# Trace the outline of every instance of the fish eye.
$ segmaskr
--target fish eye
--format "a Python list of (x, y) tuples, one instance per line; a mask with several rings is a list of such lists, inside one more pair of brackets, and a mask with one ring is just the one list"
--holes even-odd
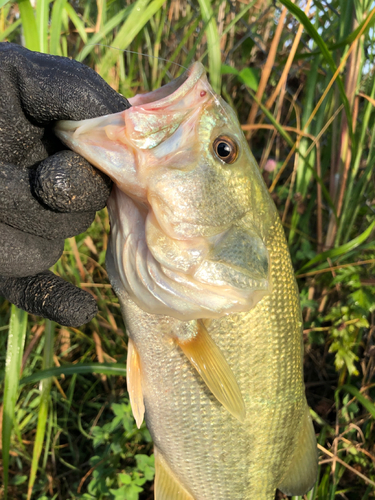
[(228, 164), (234, 163), (238, 156), (238, 147), (235, 141), (229, 137), (223, 135), (215, 139), (213, 143), (213, 148), (215, 153), (217, 157), (223, 161)]

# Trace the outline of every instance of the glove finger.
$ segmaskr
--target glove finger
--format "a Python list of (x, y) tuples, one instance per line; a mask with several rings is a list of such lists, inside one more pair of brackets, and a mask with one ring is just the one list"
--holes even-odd
[(0, 224), (0, 232), (1, 236), (0, 245), (0, 275), (7, 277), (11, 276), (16, 277), (28, 276), (42, 272), (52, 266), (60, 257), (64, 248), (64, 239), (49, 240), (33, 235), (26, 233), (1, 223)]
[(95, 169), (92, 165), (79, 155), (71, 151), (61, 151), (43, 161), (37, 168), (33, 182), (33, 186), (34, 192), (40, 201), (49, 207), (59, 212), (93, 212), (104, 208), (111, 191), (112, 183), (109, 178), (99, 171)]
[(130, 107), (128, 101), (114, 90), (94, 71), (82, 64), (67, 58), (32, 52), (15, 44), (7, 43), (0, 43), (0, 137), (0, 159), (24, 167), (30, 167), (54, 153), (63, 149), (61, 142), (53, 135), (53, 121), (64, 119), (80, 120), (122, 111)]
[(64, 239), (83, 232), (90, 226), (95, 216), (95, 211), (90, 211), (78, 213), (60, 213), (52, 211), (33, 196), (30, 190), (30, 183), (33, 183), (34, 172), (26, 169), (18, 169), (13, 164), (0, 163), (0, 221), (19, 230), (51, 240), (56, 239)]
[(0, 60), (11, 83), (16, 82), (21, 99), (23, 110), (36, 122), (43, 125), (55, 120), (68, 119), (79, 120), (117, 112), (131, 107), (126, 99), (111, 88), (95, 71), (81, 63), (64, 57), (54, 56), (33, 52), (14, 44), (3, 44), (0, 48)]
[(97, 313), (97, 306), (94, 298), (88, 293), (65, 281), (51, 272), (47, 271), (36, 275), (20, 278), (8, 278), (0, 277), (0, 294), (18, 307), (32, 314), (44, 317), (56, 322), (64, 326), (77, 327), (90, 321)]

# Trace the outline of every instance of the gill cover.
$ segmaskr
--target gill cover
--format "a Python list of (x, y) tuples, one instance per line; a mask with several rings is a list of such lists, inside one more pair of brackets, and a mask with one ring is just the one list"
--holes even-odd
[[(63, 121), (58, 123), (56, 133), (66, 145), (82, 155), (112, 178), (115, 185), (107, 205), (111, 221), (110, 253), (107, 260), (108, 274), (119, 277), (122, 285), (136, 303), (147, 312), (167, 315), (183, 320), (220, 317), (224, 314), (248, 310), (270, 291), (268, 251), (265, 246), (262, 222), (270, 205), (266, 194), (256, 186), (263, 185), (258, 170), (236, 117), (228, 105), (214, 93), (208, 83), (203, 66), (196, 62), (185, 74), (156, 91), (129, 99), (133, 107), (120, 113), (80, 122)], [(248, 209), (252, 206), (259, 219)]]

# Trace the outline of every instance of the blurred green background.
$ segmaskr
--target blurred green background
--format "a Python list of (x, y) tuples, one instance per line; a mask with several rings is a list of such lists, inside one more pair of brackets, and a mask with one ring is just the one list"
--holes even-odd
[[(310, 500), (340, 499), (361, 500), (375, 498), (375, 333), (375, 179), (373, 169), (375, 158), (375, 112), (374, 44), (375, 4), (372, 0), (258, 0), (248, 1), (138, 0), (134, 2), (118, 0), (36, 0), (0, 1), (0, 40), (21, 44), (33, 50), (74, 58), (92, 67), (125, 97), (160, 87), (178, 75), (194, 60), (201, 60), (208, 70), (211, 84), (235, 109), (282, 219), (288, 240), (300, 290), (304, 319), (305, 367), (306, 390), (319, 441), (320, 471), (316, 487), (303, 498)], [(104, 264), (109, 226), (107, 212), (101, 211), (89, 231), (67, 241), (62, 259), (53, 268), (57, 274), (92, 293), (100, 306), (97, 318), (79, 329), (63, 327), (17, 311), (0, 298), (0, 425), (2, 432), (0, 463), (0, 498), (49, 500), (86, 499), (152, 500), (154, 471), (151, 438), (144, 425), (138, 430), (133, 419), (126, 390), (126, 335), (117, 300), (108, 282)]]

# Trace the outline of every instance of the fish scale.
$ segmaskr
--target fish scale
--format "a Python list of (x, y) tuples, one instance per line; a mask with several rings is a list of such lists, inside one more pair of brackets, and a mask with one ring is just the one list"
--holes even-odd
[[(208, 329), (211, 336), (222, 351), (234, 373), (244, 397), (247, 413), (245, 422), (241, 424), (224, 409), (208, 389), (170, 336), (171, 328), (178, 329), (179, 322), (171, 318), (148, 314), (139, 308), (124, 294), (117, 292), (123, 306), (127, 329), (136, 345), (142, 361), (144, 398), (146, 410), (146, 422), (156, 446), (170, 465), (173, 472), (196, 500), (270, 500), (274, 498), (274, 492), (288, 466), (288, 457), (293, 453), (297, 438), (295, 422), (301, 420), (306, 406), (302, 374), (301, 318), (297, 290), (282, 227), (277, 218), (267, 246), (270, 250), (272, 292), (247, 313), (240, 313), (211, 321)], [(271, 310), (276, 310), (271, 316), (266, 313)], [(289, 282), (290, 288), (284, 286)]]
[(312, 487), (317, 475), (317, 455), (316, 440), (304, 392), (302, 322), (298, 291), (281, 222), (235, 115), (228, 105), (210, 90), (202, 64), (195, 63), (186, 74), (162, 89), (131, 99), (133, 107), (121, 113), (82, 122), (63, 122), (58, 125), (58, 136), (69, 146), (111, 176), (115, 185), (108, 203), (111, 226), (110, 243), (106, 261), (109, 278), (120, 302), (129, 338), (128, 355), (128, 391), (137, 425), (145, 418), (155, 445), (155, 500), (273, 500), (277, 488), (289, 495), (302, 495)]

